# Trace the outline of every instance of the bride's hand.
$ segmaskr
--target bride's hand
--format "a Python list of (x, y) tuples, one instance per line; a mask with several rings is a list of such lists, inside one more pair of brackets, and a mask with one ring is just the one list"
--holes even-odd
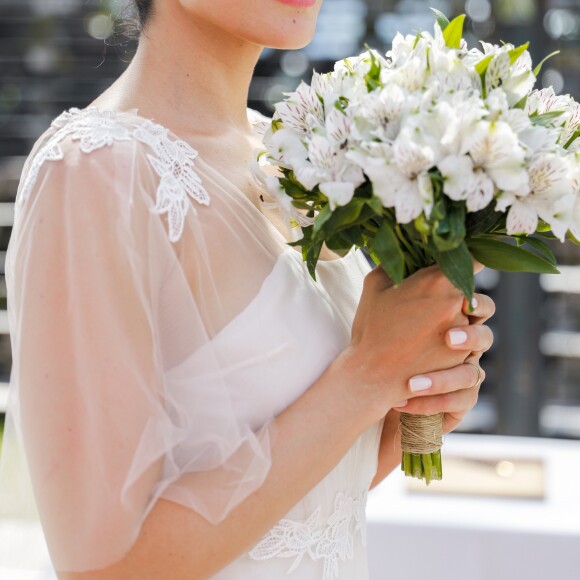
[[(455, 330), (467, 332), (467, 341), (457, 346), (450, 345), (448, 334), (447, 341), (450, 347), (466, 354), (465, 362), (470, 364), (461, 364), (454, 368), (424, 374), (423, 376), (432, 382), (432, 386), (428, 389), (414, 393), (404, 407), (395, 407), (395, 409), (411, 414), (428, 415), (444, 412), (444, 433), (448, 433), (457, 427), (464, 417), (476, 405), (481, 384), (485, 379), (485, 372), (479, 365), (480, 357), (492, 346), (493, 338), (491, 331), (484, 333), (481, 341), (475, 341), (469, 327), (459, 327)], [(469, 313), (467, 300), (464, 301), (463, 312), (468, 318), (471, 326), (481, 326), (495, 314), (495, 302), (489, 297), (482, 294), (476, 294), (477, 305), (473, 312)]]
[[(465, 297), (446, 277), (436, 265), (420, 270), (395, 287), (381, 268), (376, 268), (366, 276), (362, 294), (353, 323), (351, 343), (337, 359), (338, 375), (347, 379), (348, 393), (353, 405), (365, 408), (375, 420), (385, 416), (389, 410), (406, 401), (409, 411), (424, 414), (422, 410), (439, 405), (458, 405), (444, 410), (458, 417), (462, 413), (468, 398), (465, 393), (451, 394), (474, 386), (475, 367), (465, 363), (470, 352), (481, 353), (490, 348), (493, 339), (491, 331), (483, 322), (492, 314), (493, 302), (487, 296), (477, 295), (479, 303), (475, 313), (468, 313)], [(474, 262), (474, 272), (484, 269), (481, 264)], [(465, 335), (467, 339), (461, 344), (454, 340)], [(428, 377), (434, 384), (425, 389)], [(469, 402), (474, 401), (472, 389)], [(427, 401), (428, 396), (439, 397)]]

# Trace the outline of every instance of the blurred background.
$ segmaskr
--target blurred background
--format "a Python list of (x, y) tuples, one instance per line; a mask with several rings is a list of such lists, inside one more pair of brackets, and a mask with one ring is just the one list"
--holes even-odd
[[(432, 580), (543, 580), (547, 578), (580, 579), (577, 553), (580, 537), (578, 480), (580, 476), (580, 247), (553, 243), (562, 275), (503, 274), (486, 270), (477, 276), (478, 290), (490, 294), (497, 303), (497, 314), (491, 321), (496, 343), (481, 361), (487, 375), (477, 406), (445, 444), (444, 469), (451, 484), (454, 471), (474, 484), (470, 492), (456, 488), (443, 497), (431, 498), (394, 473), (369, 495), (369, 563), (373, 580), (401, 577), (411, 580), (428, 577)], [(137, 42), (129, 37), (128, 0), (0, 0), (0, 438), (7, 398), (11, 358), (3, 264), (13, 222), (13, 204), (23, 164), (36, 139), (64, 109), (86, 106), (124, 70), (134, 53)], [(555, 50), (561, 51), (544, 66), (538, 84), (580, 98), (580, 0), (324, 0), (314, 40), (302, 51), (263, 51), (250, 89), (249, 106), (269, 115), (284, 91), (294, 91), (301, 78), (308, 80), (313, 68), (320, 72), (329, 71), (336, 60), (364, 51), (364, 42), (385, 52), (397, 31), (407, 34), (433, 27), (432, 5), (449, 16), (467, 13), (465, 38), (472, 47), (480, 39), (496, 43), (503, 39), (517, 45), (531, 40), (531, 54), (536, 63)], [(38, 526), (0, 514), (0, 578), (52, 580), (47, 552), (28, 558), (30, 574), (19, 573), (5, 564), (9, 545), (12, 554), (24, 553), (32, 538), (42, 537)], [(497, 479), (516, 479), (510, 501)], [(418, 552), (429, 567), (413, 566)], [(467, 462), (452, 463), (453, 453)], [(536, 491), (527, 489), (537, 480)]]
[[(136, 43), (125, 34), (131, 27), (128, 0), (0, 0), (0, 420), (5, 406), (11, 362), (3, 262), (11, 230), (13, 203), (23, 163), (36, 139), (59, 113), (72, 106), (84, 107), (110, 84), (130, 62)], [(476, 408), (459, 429), (467, 432), (580, 439), (580, 249), (567, 243), (565, 247), (556, 242), (553, 246), (562, 268), (561, 276), (517, 275), (485, 271), (477, 277), (479, 290), (491, 294), (499, 309), (492, 322), (496, 342), (482, 363), (488, 373)], [(432, 29), (434, 19), (428, 8), (434, 6), (449, 16), (467, 13), (466, 40), (474, 46), (479, 38), (493, 43), (505, 39), (517, 45), (530, 39), (533, 60), (537, 62), (556, 49), (561, 52), (544, 66), (539, 83), (580, 98), (580, 0), (325, 0), (321, 11), (315, 38), (305, 49), (294, 51), (264, 50), (250, 90), (249, 106), (271, 115), (273, 103), (282, 98), (282, 92), (294, 90), (301, 78), (307, 79), (313, 68), (320, 72), (329, 71), (335, 60), (364, 51), (364, 42), (386, 51), (396, 32), (410, 33), (420, 29)]]

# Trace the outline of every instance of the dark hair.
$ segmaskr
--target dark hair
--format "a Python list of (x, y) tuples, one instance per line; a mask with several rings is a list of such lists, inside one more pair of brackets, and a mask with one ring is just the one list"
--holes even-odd
[(152, 14), (153, 10), (153, 0), (135, 0), (136, 5), (139, 17), (140, 25), (141, 29), (144, 29)]

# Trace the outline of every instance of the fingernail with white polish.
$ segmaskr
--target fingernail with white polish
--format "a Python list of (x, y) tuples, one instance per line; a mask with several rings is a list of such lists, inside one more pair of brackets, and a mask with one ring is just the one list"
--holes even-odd
[(430, 378), (425, 376), (417, 376), (411, 378), (409, 382), (409, 387), (412, 392), (416, 392), (423, 391), (428, 389), (432, 386), (432, 382)]
[(477, 299), (474, 297), (471, 302), (471, 304), (474, 309), (477, 308), (478, 304), (479, 304)]
[(450, 345), (457, 345), (464, 344), (468, 339), (467, 333), (461, 330), (454, 330), (449, 332)]

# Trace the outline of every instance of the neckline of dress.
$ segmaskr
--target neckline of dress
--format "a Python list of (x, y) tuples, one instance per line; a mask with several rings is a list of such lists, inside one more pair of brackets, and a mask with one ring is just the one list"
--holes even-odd
[[(158, 129), (163, 130), (166, 134), (175, 144), (189, 149), (195, 156), (199, 160), (213, 171), (217, 171), (213, 166), (200, 157), (199, 158), (197, 149), (167, 126), (157, 121), (152, 118), (141, 115), (136, 107), (124, 110), (102, 108), (95, 105), (89, 105), (83, 108), (72, 107), (62, 112), (70, 116), (78, 114), (89, 114), (93, 113), (98, 116), (105, 115), (111, 115), (117, 118), (124, 115), (130, 115), (138, 119), (143, 123), (148, 123)], [(228, 181), (231, 185), (237, 189), (244, 200), (251, 206), (253, 211), (257, 214), (274, 233), (284, 245), (285, 250), (290, 250), (301, 256), (301, 252), (288, 245), (288, 242), (285, 237), (274, 225), (248, 198), (236, 185)], [(354, 245), (344, 256), (327, 260), (318, 259), (317, 266), (322, 263), (327, 265), (335, 263), (342, 264), (355, 254), (356, 248)], [(261, 137), (256, 130), (256, 126), (264, 121), (256, 120), (252, 120), (251, 115), (255, 115), (257, 118), (262, 115), (260, 112), (247, 106), (247, 120), (253, 131), (256, 136)]]

